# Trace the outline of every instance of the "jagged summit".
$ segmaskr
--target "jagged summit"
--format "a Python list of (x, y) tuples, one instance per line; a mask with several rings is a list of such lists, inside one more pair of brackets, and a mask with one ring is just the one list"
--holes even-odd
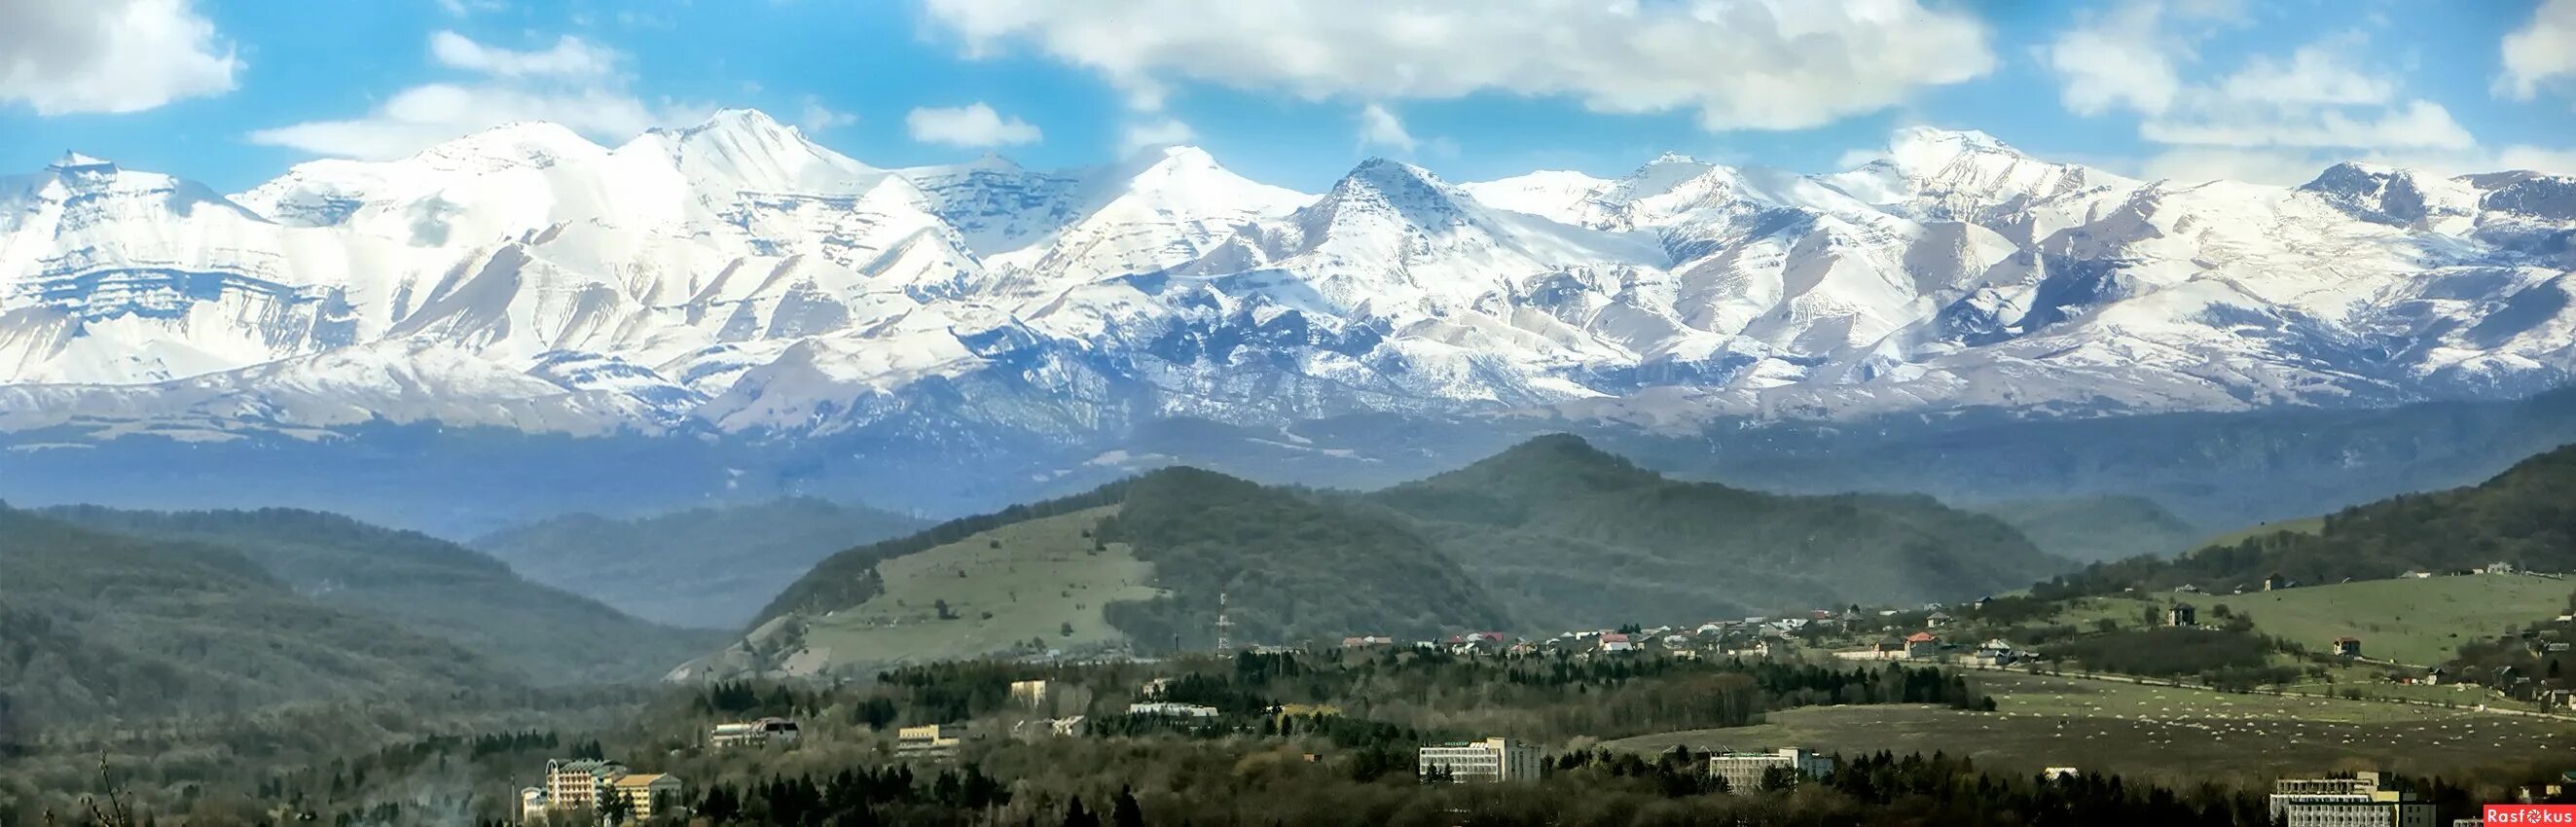
[(49, 170), (62, 171), (103, 168), (113, 170), (116, 166), (110, 161), (74, 151), (68, 151), (48, 166)]

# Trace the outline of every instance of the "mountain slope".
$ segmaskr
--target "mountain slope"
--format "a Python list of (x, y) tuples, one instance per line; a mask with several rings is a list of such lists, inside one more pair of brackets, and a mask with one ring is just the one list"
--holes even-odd
[[(304, 596), (320, 604), (371, 617), (462, 646), (544, 685), (653, 679), (703, 649), (718, 636), (646, 623), (590, 600), (522, 580), (500, 561), (461, 546), (417, 533), (382, 528), (331, 514), (280, 509), (167, 513), (66, 506), (41, 512), (49, 517), (96, 529), (154, 539), (203, 544), (232, 550)], [(685, 580), (689, 570), (677, 569), (669, 576)]]
[(2131, 586), (2169, 588), (2190, 583), (2206, 591), (2259, 590), (2262, 579), (2275, 574), (2307, 584), (2396, 577), (2408, 571), (2457, 571), (2501, 562), (2531, 571), (2560, 572), (2576, 569), (2576, 507), (2564, 494), (2576, 481), (2576, 445), (2539, 454), (2479, 485), (2430, 493), (2405, 495), (2329, 514), (2315, 531), (2284, 531), (2259, 534), (2228, 545), (2203, 548), (2174, 559), (2095, 565), (2067, 576), (2046, 590), (2083, 592)]
[(2172, 555), (2188, 549), (2208, 532), (2178, 518), (2154, 500), (2136, 496), (2101, 496), (2069, 499), (2025, 500), (1977, 505), (1968, 510), (1993, 516), (2014, 527), (2035, 545), (2051, 554), (2078, 562), (2110, 561), (2141, 555)]
[(232, 549), (194, 542), (147, 539), (91, 529), (0, 505), (0, 706), (29, 720), (65, 722), (110, 717), (132, 722), (161, 716), (214, 714), (285, 702), (322, 700), (373, 701), (518, 684), (511, 671), (480, 654), (373, 617), (309, 600)]
[[(1299, 642), (1367, 634), (1426, 635), (1464, 630), (1547, 631), (1843, 605), (1965, 599), (2021, 586), (2071, 565), (2041, 553), (2004, 523), (1914, 496), (1793, 497), (1666, 480), (1568, 436), (1533, 440), (1468, 468), (1369, 494), (1274, 488), (1191, 467), (1168, 467), (1076, 495), (943, 524), (920, 534), (837, 553), (780, 594), (716, 671), (759, 667), (807, 672), (856, 652), (889, 653), (888, 639), (977, 647), (957, 655), (1020, 653), (1061, 646), (1200, 649), (1211, 645), (1221, 595), (1236, 643)], [(1080, 605), (1062, 607), (1065, 634), (1033, 641), (975, 630), (1025, 619), (988, 615), (985, 605), (1009, 614), (1057, 589)], [(1102, 639), (1092, 628), (1103, 617), (1120, 639)], [(923, 623), (956, 633), (912, 631)], [(1148, 599), (1128, 587), (1159, 590)]]
[[(1793, 497), (1666, 479), (1568, 435), (1539, 438), (1460, 470), (1377, 492), (1370, 499), (1418, 518), (1557, 540), (1557, 544), (1497, 564), (1584, 573), (1618, 594), (1629, 581), (1687, 587), (1703, 598), (1768, 609), (1959, 600), (2010, 589), (2067, 567), (1997, 519), (1950, 509), (1926, 497), (1871, 495)], [(1626, 571), (1595, 555), (1575, 553), (1588, 545), (1618, 549), (1643, 563)], [(1493, 554), (1516, 550), (1497, 544)]]
[(642, 518), (614, 519), (588, 514), (567, 515), (506, 529), (474, 540), (471, 546), (508, 564), (514, 572), (536, 582), (594, 599), (645, 620), (687, 628), (732, 629), (747, 623), (765, 603), (822, 559), (839, 550), (917, 531), (926, 526), (921, 520), (859, 506), (843, 506), (816, 499), (795, 498), (754, 505), (691, 509)]
[[(851, 549), (826, 559), (771, 601), (743, 641), (710, 662), (718, 673), (746, 669), (805, 674), (862, 663), (864, 657), (932, 658), (933, 652), (892, 652), (885, 640), (951, 647), (936, 654), (959, 657), (1029, 651), (1024, 638), (978, 630), (998, 624), (1019, 628), (1029, 621), (1021, 604), (1044, 604), (1057, 614), (1037, 634), (1040, 649), (1071, 646), (1155, 652), (1209, 647), (1221, 598), (1238, 644), (1306, 642), (1355, 634), (1426, 635), (1510, 626), (1508, 615), (1448, 555), (1401, 516), (1288, 489), (1270, 488), (1203, 470), (1176, 467), (1159, 470), (1076, 495), (941, 524), (915, 535)], [(960, 631), (930, 637), (898, 627), (921, 623), (950, 625)], [(937, 577), (912, 572), (932, 556)], [(907, 606), (913, 618), (881, 616)]]

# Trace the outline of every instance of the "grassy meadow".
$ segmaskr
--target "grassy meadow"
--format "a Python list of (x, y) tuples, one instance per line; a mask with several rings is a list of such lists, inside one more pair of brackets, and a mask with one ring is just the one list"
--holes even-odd
[(2211, 778), (2259, 782), (2289, 774), (2380, 768), (2404, 772), (2446, 772), (2576, 748), (2576, 722), (2363, 701), (2225, 693), (2174, 687), (2005, 673), (1982, 673), (1975, 676), (1999, 702), (1997, 713), (1968, 712), (1927, 706), (1811, 707), (1768, 713), (1766, 723), (1750, 727), (1657, 734), (1614, 741), (1612, 747), (1654, 753), (1682, 743), (1695, 749), (1803, 746), (1833, 752), (1943, 752), (1968, 755), (1989, 768), (2035, 772), (2045, 767), (2067, 766), (2182, 782)]
[[(888, 664), (966, 658), (1025, 649), (1034, 638), (1053, 648), (1072, 650), (1122, 643), (1126, 638), (1103, 619), (1102, 608), (1111, 602), (1154, 599), (1153, 565), (1137, 560), (1125, 543), (1109, 543), (1097, 550), (1089, 530), (1115, 506), (1086, 510), (1004, 526), (925, 551), (884, 561), (877, 566), (886, 584), (882, 593), (860, 605), (810, 619), (806, 642), (834, 664)], [(938, 615), (943, 600), (951, 617)]]

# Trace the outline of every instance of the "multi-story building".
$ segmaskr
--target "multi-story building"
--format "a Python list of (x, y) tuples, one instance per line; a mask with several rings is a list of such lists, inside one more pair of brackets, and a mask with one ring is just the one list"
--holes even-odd
[(961, 739), (954, 734), (954, 729), (935, 724), (900, 728), (895, 753), (899, 758), (945, 758), (953, 756)]
[(1537, 779), (1541, 772), (1541, 757), (1537, 747), (1526, 742), (1497, 737), (1475, 742), (1461, 742), (1418, 748), (1417, 776), (1427, 779), (1437, 777), (1456, 783), (1488, 783)]
[(615, 762), (592, 759), (548, 761), (544, 787), (527, 787), (520, 791), (519, 812), (521, 823), (537, 823), (557, 813), (585, 812), (597, 815), (612, 796), (621, 796), (633, 806), (629, 812), (635, 822), (647, 819), (681, 805), (684, 792), (680, 779), (664, 773), (638, 774)]
[(1049, 695), (1049, 682), (1042, 680), (1014, 681), (1009, 688), (1012, 700), (1027, 709), (1036, 710), (1042, 709)]
[(567, 761), (557, 760), (548, 762), (544, 792), (548, 809), (572, 810), (587, 809), (596, 812), (600, 793), (612, 781), (627, 774), (626, 768), (617, 763), (593, 759)]
[(609, 783), (615, 793), (623, 796), (632, 806), (630, 822), (639, 822), (651, 819), (656, 814), (680, 805), (683, 793), (680, 780), (669, 774), (626, 774)]
[(2378, 772), (2359, 772), (2351, 778), (2281, 779), (2267, 801), (2272, 820), (2295, 827), (2432, 827), (2435, 815), (2432, 803), (2413, 800), (2404, 790), (2383, 789)]
[(1764, 752), (1735, 752), (1721, 753), (1711, 757), (1709, 771), (1711, 775), (1725, 779), (1731, 792), (1747, 792), (1761, 789), (1766, 774), (1773, 769), (1786, 769), (1799, 778), (1819, 778), (1833, 771), (1833, 759), (1806, 749), (1793, 747)]

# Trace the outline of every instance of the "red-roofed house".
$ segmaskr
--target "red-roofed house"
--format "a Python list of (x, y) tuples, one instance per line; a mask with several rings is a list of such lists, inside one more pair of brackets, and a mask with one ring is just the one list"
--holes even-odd
[(1939, 649), (1939, 638), (1928, 631), (1911, 634), (1905, 639), (1907, 659), (1929, 658), (1937, 656)]

